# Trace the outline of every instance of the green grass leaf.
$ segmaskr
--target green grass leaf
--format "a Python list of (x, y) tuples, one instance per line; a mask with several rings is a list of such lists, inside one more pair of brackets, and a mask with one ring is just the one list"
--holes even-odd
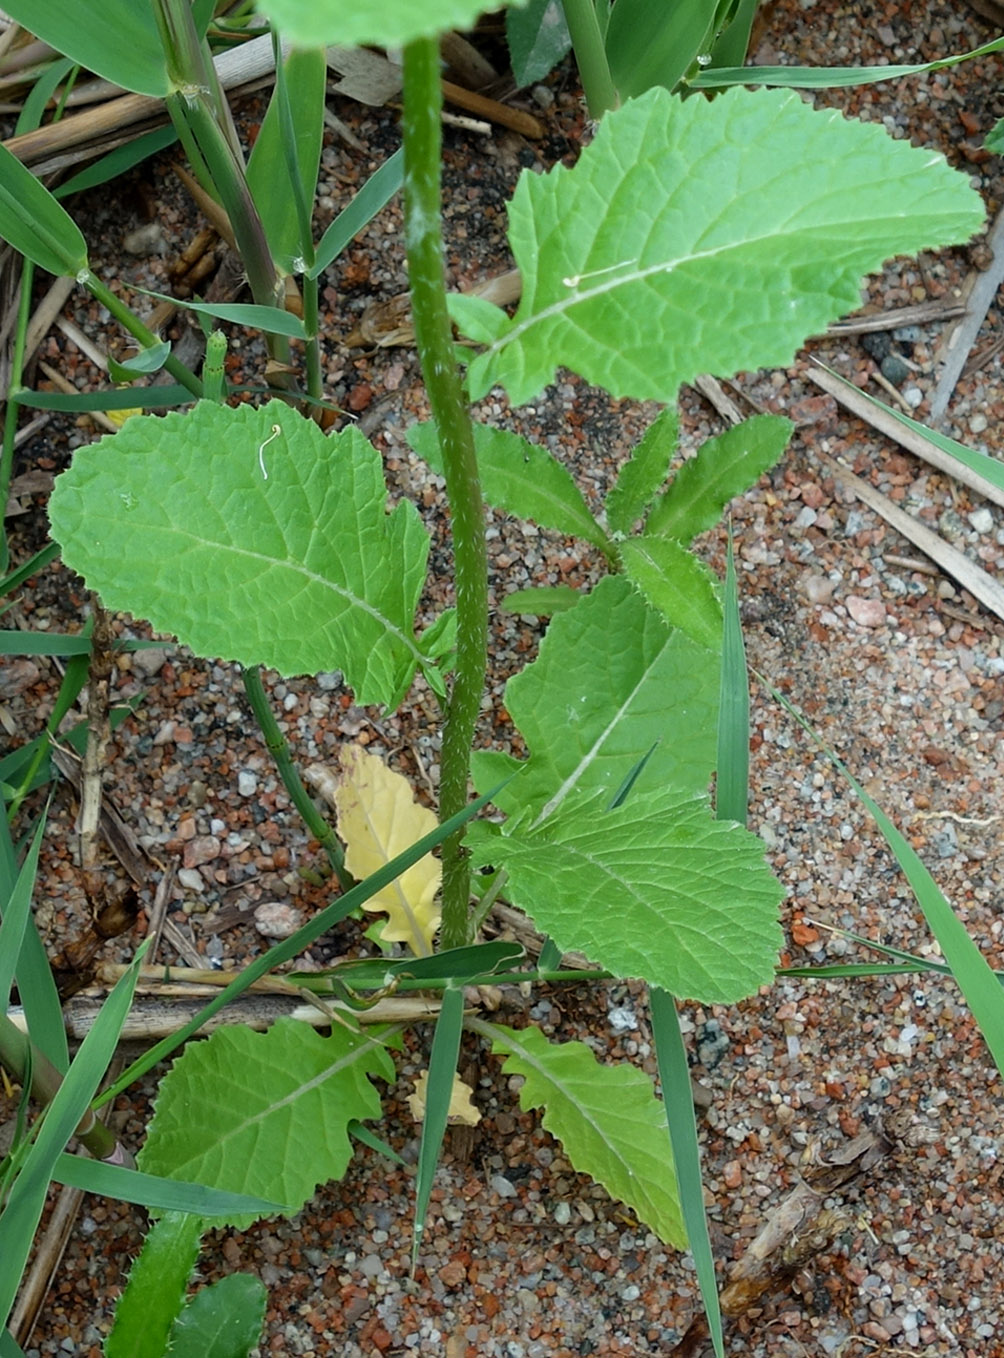
[(208, 1287), (201, 1289), (180, 1315), (171, 1335), (170, 1358), (245, 1358), (257, 1344), (263, 1327), (268, 1295), (266, 1289), (259, 1279), (244, 1272), (226, 1276)]
[(651, 992), (652, 1024), (663, 1096), (668, 1112), (668, 1130), (677, 1172), (679, 1192), (687, 1239), (692, 1253), (716, 1358), (724, 1358), (723, 1336), (714, 1262), (705, 1213), (699, 1144), (694, 1113), (689, 1067), (674, 997), (657, 986)]
[[(606, 552), (612, 548), (607, 536), (590, 512), (572, 475), (548, 450), (509, 431), (481, 424), (473, 424), (475, 445), (483, 497), (489, 506), (567, 535), (583, 538)], [(433, 421), (411, 426), (407, 434), (410, 445), (439, 475), (445, 474), (437, 430)]]
[(443, 992), (441, 1010), (436, 1024), (429, 1064), (416, 1186), (416, 1201), (412, 1243), (412, 1269), (416, 1265), (437, 1166), (445, 1133), (453, 1091), (464, 1019), (464, 994), (462, 988), (450, 985)]
[(645, 525), (645, 535), (670, 537), (688, 545), (696, 535), (717, 525), (724, 505), (751, 487), (760, 475), (774, 465), (783, 454), (794, 427), (791, 421), (779, 416), (757, 415), (706, 441), (695, 456), (682, 464), (667, 490), (654, 505)]
[(980, 1028), (998, 1070), (1004, 1075), (1004, 988), (912, 846), (836, 755), (817, 736), (810, 725), (778, 691), (761, 679), (773, 695), (809, 734), (837, 770), (841, 772), (874, 819), (908, 881), (948, 964)]
[(17, 251), (40, 267), (57, 276), (77, 277), (88, 268), (86, 243), (79, 229), (48, 189), (4, 146), (0, 143), (0, 236)]
[(338, 257), (356, 235), (365, 228), (400, 189), (403, 182), (403, 149), (399, 149), (372, 174), (349, 204), (332, 222), (323, 235), (317, 247), (314, 264), (307, 277), (316, 278)]
[(140, 964), (148, 946), (143, 945), (100, 1009), (94, 1023), (77, 1052), (48, 1108), (43, 1122), (15, 1180), (0, 1217), (0, 1259), (4, 1260), (0, 1276), (0, 1324), (6, 1323), (44, 1206), (52, 1170), (88, 1107), (114, 1051), (120, 1030), (130, 1007)]
[(668, 407), (654, 420), (619, 471), (617, 480), (607, 496), (605, 506), (608, 522), (612, 532), (627, 535), (644, 515), (660, 487), (666, 479), (678, 438), (678, 416), (675, 407)]
[(540, 586), (514, 591), (504, 596), (499, 604), (500, 610), (512, 614), (523, 614), (548, 617), (573, 609), (582, 597), (582, 591), (569, 586), (556, 586), (552, 587)]
[(680, 385), (703, 372), (728, 373), (788, 363), (802, 340), (860, 304), (860, 278), (892, 255), (968, 239), (984, 221), (983, 203), (967, 179), (930, 151), (892, 140), (879, 125), (852, 123), (830, 110), (813, 110), (792, 92), (730, 90), (710, 103), (653, 90), (606, 116), (574, 168), (557, 167), (545, 175), (523, 173), (510, 207), (510, 241), (524, 283), (518, 312), (468, 369), (471, 396), (479, 400), (496, 382), (505, 386), (514, 404), (526, 403), (550, 383), (561, 364), (617, 396), (673, 402)]
[[(693, 794), (705, 790), (714, 764), (718, 690), (718, 658), (664, 622), (624, 577), (606, 577), (572, 609), (554, 616), (535, 661), (506, 684), (505, 704), (531, 751), (522, 774), (499, 794), (495, 803), (509, 815), (521, 810), (537, 816), (549, 802), (553, 810), (574, 792), (603, 791), (608, 804), (635, 763), (656, 747), (640, 777), (635, 795), (668, 786)], [(476, 751), (472, 766), (477, 787), (488, 787), (499, 766)]]
[(272, 667), (287, 675), (341, 669), (361, 704), (398, 704), (423, 656), (411, 627), (425, 576), (428, 536), (412, 504), (402, 501), (388, 515), (380, 455), (354, 428), (327, 438), (316, 425), (276, 400), (259, 409), (200, 403), (188, 414), (133, 418), (117, 434), (77, 451), (71, 469), (58, 478), (49, 504), (53, 535), (61, 544), (64, 561), (101, 592), (107, 606), (148, 618), (157, 630), (172, 632), (201, 655)]
[(621, 559), (626, 576), (637, 586), (648, 601), (668, 622), (698, 644), (719, 653), (722, 643), (722, 609), (719, 597), (719, 583), (711, 570), (685, 547), (672, 539), (644, 536), (629, 539), (621, 544)]
[(266, 1215), (282, 1210), (282, 1204), (241, 1194), (224, 1193), (204, 1185), (167, 1179), (76, 1155), (62, 1154), (51, 1174), (54, 1182), (82, 1189), (87, 1192), (161, 1210), (210, 1217), (225, 1217), (239, 1212)]
[(844, 88), (915, 76), (1004, 50), (1004, 38), (998, 38), (968, 52), (950, 55), (928, 63), (908, 65), (877, 65), (854, 67), (744, 66), (698, 71), (687, 82), (691, 89), (715, 88), (731, 84), (777, 86), (789, 88)]
[[(138, 1163), (144, 1172), (192, 1181), (285, 1204), (286, 1211), (295, 1212), (313, 1195), (317, 1184), (342, 1177), (353, 1152), (348, 1132), (349, 1120), (378, 1118), (382, 1107), (370, 1074), (392, 1081), (395, 1067), (383, 1047), (365, 1035), (336, 1024), (326, 1038), (307, 1025), (283, 1019), (262, 1034), (243, 1027), (221, 1027), (206, 1041), (189, 1045), (160, 1084), (153, 1118)], [(254, 1214), (236, 1213), (225, 1218), (239, 1227), (256, 1219)]]
[[(265, 231), (270, 253), (277, 266), (288, 275), (296, 272), (296, 261), (304, 254), (297, 213), (293, 199), (287, 158), (280, 119), (280, 88), (276, 85), (247, 165), (247, 181)], [(308, 204), (314, 201), (324, 126), (323, 117), (327, 68), (322, 48), (293, 49), (284, 58), (285, 76), (295, 133), (295, 160), (303, 199)]]
[(498, 836), (475, 823), (466, 840), (475, 866), (488, 864), (508, 870), (507, 896), (533, 918), (539, 930), (552, 936), (562, 952), (579, 949), (600, 966), (618, 976), (639, 978), (684, 997), (707, 1003), (734, 1003), (771, 981), (782, 938), (776, 911), (784, 891), (766, 867), (762, 841), (738, 826), (712, 819), (707, 798), (662, 789), (641, 794), (636, 786), (625, 805), (608, 811), (609, 794), (577, 795), (541, 824)]
[(95, 74), (136, 93), (162, 97), (169, 88), (164, 56), (152, 6), (128, 0), (60, 0), (59, 4), (39, 4), (32, 0), (12, 0), (5, 8), (9, 15), (37, 37)]
[(716, 817), (746, 826), (748, 803), (750, 723), (750, 707), (748, 677), (735, 571), (731, 525), (730, 524), (724, 603), (722, 663), (718, 729), (718, 755), (716, 769), (715, 807)]
[(629, 1064), (601, 1065), (588, 1046), (580, 1042), (550, 1043), (536, 1027), (517, 1030), (480, 1022), (476, 1028), (491, 1041), (493, 1053), (504, 1056), (503, 1074), (525, 1077), (519, 1096), (521, 1109), (543, 1108), (542, 1126), (559, 1140), (573, 1167), (597, 1181), (616, 1199), (626, 1204), (660, 1239), (681, 1249), (686, 1242), (666, 1128), (666, 1108), (656, 1095), (650, 1078)]

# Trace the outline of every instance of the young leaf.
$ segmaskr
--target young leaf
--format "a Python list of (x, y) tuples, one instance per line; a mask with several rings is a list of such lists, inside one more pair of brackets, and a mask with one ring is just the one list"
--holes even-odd
[[(154, 1115), (137, 1162), (145, 1172), (180, 1178), (282, 1202), (294, 1213), (312, 1196), (317, 1184), (342, 1177), (352, 1154), (348, 1122), (379, 1117), (380, 1099), (369, 1077), (394, 1078), (394, 1066), (381, 1044), (342, 1025), (334, 1025), (328, 1038), (292, 1019), (281, 1019), (263, 1034), (244, 1027), (220, 1027), (207, 1041), (188, 1045), (160, 1084)], [(255, 1219), (252, 1214), (235, 1214), (228, 1222), (241, 1228)]]
[(180, 1315), (170, 1337), (169, 1358), (245, 1358), (258, 1343), (263, 1326), (268, 1295), (266, 1289), (259, 1279), (245, 1273), (236, 1273), (225, 1277), (208, 1287), (201, 1289)]
[[(480, 424), (474, 424), (475, 445), (484, 500), (493, 507), (570, 536), (582, 537), (606, 552), (610, 549), (609, 540), (590, 512), (573, 477), (547, 450), (509, 431)], [(407, 436), (412, 448), (439, 474), (443, 474), (443, 464), (435, 423), (426, 422), (410, 427)]]
[(645, 526), (645, 536), (658, 535), (673, 538), (685, 544), (718, 522), (723, 508), (731, 499), (749, 489), (761, 474), (775, 464), (782, 455), (794, 427), (788, 419), (770, 415), (757, 415), (706, 441), (695, 456), (681, 466), (669, 487), (652, 508)]
[(507, 893), (512, 902), (532, 916), (539, 930), (552, 936), (561, 952), (580, 948), (593, 962), (619, 976), (636, 977), (702, 1003), (733, 1003), (771, 981), (782, 938), (776, 910), (784, 891), (765, 865), (762, 841), (740, 827), (711, 819), (707, 798), (663, 788), (642, 794), (636, 787), (624, 805), (608, 812), (609, 794), (576, 795), (543, 823), (500, 836), (487, 834), (479, 823), (471, 827), (467, 840), (474, 866), (489, 864), (508, 870)]
[(88, 268), (86, 243), (77, 226), (45, 186), (4, 146), (0, 143), (0, 236), (18, 252), (52, 274), (76, 277)]
[(276, 400), (259, 409), (201, 402), (188, 414), (133, 418), (121, 432), (78, 451), (70, 469), (58, 478), (49, 504), (53, 535), (61, 544), (65, 563), (101, 592), (107, 606), (145, 616), (158, 630), (172, 632), (200, 654), (273, 667), (286, 675), (341, 669), (361, 704), (398, 704), (423, 656), (412, 634), (412, 622), (425, 575), (428, 537), (412, 504), (402, 501), (388, 515), (380, 455), (354, 428), (327, 438), (315, 424)]
[(726, 373), (788, 363), (803, 338), (860, 304), (859, 280), (891, 255), (967, 239), (983, 223), (983, 204), (968, 180), (930, 151), (892, 140), (880, 126), (848, 122), (832, 110), (813, 110), (792, 92), (730, 90), (708, 104), (653, 89), (606, 116), (574, 168), (522, 175), (510, 208), (510, 242), (523, 279), (523, 296), (515, 317), (469, 368), (470, 395), (477, 401), (497, 382), (506, 386), (514, 405), (533, 399), (563, 364), (617, 396), (673, 402), (680, 384), (703, 372)]
[(414, 1271), (423, 1232), (437, 1165), (448, 1120), (464, 1018), (464, 998), (462, 989), (450, 985), (444, 992), (430, 1054), (426, 1108), (423, 1120), (416, 1186), (416, 1201), (412, 1243), (412, 1267)]
[(256, 0), (256, 5), (290, 42), (307, 46), (325, 45), (398, 47), (420, 37), (428, 37), (453, 29), (469, 31), (479, 14), (493, 8), (489, 0), (429, 0), (419, 5), (413, 0), (383, 0), (379, 6), (364, 0), (348, 3), (344, 0)]
[(714, 27), (715, 5), (705, 0), (677, 0), (655, 19), (649, 0), (619, 0), (611, 11), (606, 40), (606, 47), (612, 78), (622, 101), (641, 94), (656, 85), (673, 89), (701, 54), (707, 53), (715, 36)]
[[(354, 745), (343, 745), (340, 755), (342, 773), (334, 793), (340, 836), (346, 848), (345, 861), (349, 872), (362, 881), (436, 826), (435, 814), (417, 803), (407, 780), (387, 767), (382, 760)], [(365, 902), (366, 911), (387, 913), (388, 918), (381, 935), (388, 942), (404, 942), (416, 956), (430, 955), (441, 914), (435, 903), (442, 875), (440, 863), (429, 854)]]
[(116, 1309), (114, 1324), (105, 1344), (105, 1358), (164, 1358), (172, 1329), (183, 1304), (187, 1284), (198, 1256), (200, 1239), (205, 1227), (199, 1216), (170, 1211), (150, 1227), (140, 1253), (132, 1267), (127, 1285)]
[(617, 480), (607, 496), (605, 506), (608, 522), (612, 532), (624, 535), (629, 534), (637, 520), (641, 518), (667, 476), (678, 437), (678, 416), (675, 408), (669, 406), (654, 420), (619, 471)]
[(560, 1141), (574, 1169), (595, 1179), (616, 1199), (626, 1204), (660, 1239), (682, 1249), (686, 1244), (666, 1126), (666, 1111), (646, 1074), (628, 1065), (605, 1066), (598, 1061), (588, 1046), (581, 1042), (551, 1043), (533, 1026), (518, 1031), (492, 1024), (478, 1025), (491, 1042), (494, 1054), (504, 1055), (503, 1074), (525, 1077), (519, 1093), (521, 1109), (543, 1108), (542, 1126)]
[(621, 544), (621, 557), (625, 573), (638, 587), (651, 605), (657, 609), (667, 621), (700, 645), (719, 652), (722, 642), (722, 612), (717, 579), (708, 567), (681, 544), (671, 539), (644, 536), (627, 540)]
[(308, 275), (311, 279), (318, 277), (346, 247), (357, 233), (365, 228), (401, 187), (403, 180), (403, 149), (399, 149), (372, 174), (345, 209), (341, 211), (324, 233), (317, 247), (315, 262)]
[(540, 586), (514, 591), (504, 596), (499, 605), (502, 611), (513, 614), (523, 614), (548, 617), (574, 608), (583, 596), (581, 591), (569, 586), (556, 586), (552, 587)]
[[(509, 815), (523, 809), (534, 815), (554, 809), (573, 792), (602, 791), (608, 803), (634, 764), (656, 745), (635, 791), (640, 797), (657, 788), (672, 787), (689, 794), (705, 790), (714, 764), (718, 675), (718, 658), (669, 626), (623, 577), (606, 577), (571, 610), (558, 614), (550, 625), (536, 660), (506, 684), (505, 705), (532, 752), (521, 775), (495, 797), (496, 804)], [(487, 787), (500, 766), (477, 752), (472, 762), (476, 786)]]
[(532, 0), (523, 8), (510, 7), (506, 11), (506, 33), (513, 73), (518, 88), (525, 88), (542, 80), (562, 59), (570, 49), (571, 41), (560, 0)]

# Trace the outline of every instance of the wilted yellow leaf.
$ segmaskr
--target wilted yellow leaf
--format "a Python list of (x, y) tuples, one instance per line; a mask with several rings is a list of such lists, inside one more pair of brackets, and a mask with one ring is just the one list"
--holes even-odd
[[(346, 847), (346, 867), (357, 879), (366, 878), (437, 826), (434, 813), (416, 803), (407, 780), (387, 767), (380, 759), (355, 746), (345, 745), (340, 754), (342, 773), (334, 793), (340, 835)], [(441, 864), (429, 854), (363, 904), (366, 911), (387, 913), (388, 921), (382, 932), (385, 940), (404, 942), (416, 955), (425, 956), (433, 952), (433, 939), (440, 922), (440, 910), (435, 901), (441, 881)]]
[(127, 420), (133, 416), (142, 414), (142, 407), (124, 409), (110, 410), (106, 412), (108, 418), (112, 423), (120, 428)]
[[(480, 1114), (472, 1101), (472, 1088), (462, 1080), (458, 1074), (454, 1074), (453, 1084), (447, 1118), (448, 1125), (461, 1124), (475, 1126), (480, 1120)], [(415, 1092), (406, 1099), (415, 1122), (424, 1122), (427, 1098), (428, 1072), (423, 1072), (416, 1080)]]

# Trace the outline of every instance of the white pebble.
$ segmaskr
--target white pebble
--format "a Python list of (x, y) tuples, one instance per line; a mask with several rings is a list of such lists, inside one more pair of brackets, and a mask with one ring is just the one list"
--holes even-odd
[(514, 1184), (501, 1174), (496, 1174), (491, 1177), (490, 1186), (501, 1198), (511, 1198), (517, 1196), (518, 1191)]
[(571, 1216), (571, 1209), (569, 1203), (565, 1200), (560, 1200), (555, 1205), (553, 1212), (554, 1221), (563, 1227), (569, 1223)]
[(970, 523), (976, 532), (982, 535), (987, 535), (992, 532), (994, 523), (991, 511), (985, 507), (981, 507), (971, 512), (967, 517)]
[(240, 796), (248, 798), (254, 795), (257, 790), (258, 784), (257, 774), (250, 770), (241, 770), (238, 776), (238, 791)]
[(195, 868), (182, 868), (177, 874), (179, 883), (188, 891), (199, 892), (203, 892), (206, 884), (201, 874)]
[(253, 915), (255, 927), (264, 937), (280, 940), (290, 937), (302, 925), (302, 914), (294, 907), (284, 902), (274, 901), (261, 903), (255, 910)]
[(988, 426), (988, 417), (980, 411), (971, 415), (968, 421), (969, 429), (972, 434), (979, 434), (984, 432)]

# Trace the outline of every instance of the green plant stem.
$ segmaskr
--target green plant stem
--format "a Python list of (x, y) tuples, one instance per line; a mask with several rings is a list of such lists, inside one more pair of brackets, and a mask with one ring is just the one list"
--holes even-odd
[[(21, 1083), (30, 1078), (31, 1095), (39, 1104), (49, 1105), (62, 1083), (62, 1077), (48, 1059), (11, 1020), (6, 1014), (0, 1014), (0, 1063)], [(119, 1159), (122, 1154), (117, 1138), (95, 1116), (89, 1108), (74, 1134), (95, 1158), (101, 1160)]]
[(618, 106), (619, 100), (612, 80), (602, 35), (597, 21), (594, 0), (561, 0), (591, 118), (598, 120), (603, 113)]
[[(484, 689), (487, 652), (487, 561), (482, 498), (470, 417), (454, 357), (442, 257), (440, 164), (441, 135), (441, 93), (438, 43), (424, 37), (404, 47), (405, 236), (415, 337), (429, 400), (441, 443), (453, 539), (457, 625), (456, 669), (444, 721), (441, 761), (440, 818), (445, 821), (467, 805), (470, 751)], [(449, 949), (469, 942), (469, 869), (461, 830), (443, 843), (443, 917), (441, 947)]]
[[(20, 388), (25, 354), (26, 335), (30, 317), (30, 308), (34, 266), (31, 260), (23, 258), (17, 321), (11, 363), (11, 379), (4, 417), (3, 441), (0, 453), (0, 506), (6, 507), (12, 474), (19, 406), (17, 395)], [(6, 572), (9, 562), (9, 549), (5, 530), (0, 532), (0, 573)]]
[(305, 355), (307, 375), (307, 390), (309, 395), (316, 400), (323, 400), (323, 376), (318, 332), (319, 322), (319, 285), (318, 278), (304, 275), (302, 285), (304, 312), (304, 324), (307, 336)]
[(312, 836), (318, 840), (327, 857), (343, 891), (349, 890), (356, 883), (345, 867), (344, 853), (333, 829), (320, 814), (303, 783), (291, 756), (289, 746), (279, 727), (265, 692), (259, 667), (243, 669), (242, 674), (245, 691), (270, 753), (275, 762), (285, 787)]
[[(89, 270), (78, 279), (104, 307), (147, 349), (160, 342), (158, 338), (119, 297)], [(169, 373), (198, 399), (203, 395), (202, 384), (196, 376), (173, 356), (169, 355), (164, 365)]]

